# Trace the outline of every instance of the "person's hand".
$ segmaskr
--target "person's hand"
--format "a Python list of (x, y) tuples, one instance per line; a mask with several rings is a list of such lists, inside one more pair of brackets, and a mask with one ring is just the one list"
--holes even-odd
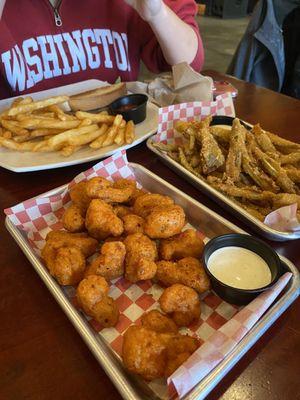
[(163, 7), (163, 1), (161, 0), (125, 0), (125, 2), (135, 9), (138, 13), (142, 19), (149, 22), (159, 14)]

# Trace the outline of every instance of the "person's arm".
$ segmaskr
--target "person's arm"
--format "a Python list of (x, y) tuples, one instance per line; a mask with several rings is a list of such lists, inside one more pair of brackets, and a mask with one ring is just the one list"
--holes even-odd
[(0, 18), (1, 20), (3, 10), (6, 0), (0, 0)]
[(183, 21), (161, 0), (124, 0), (137, 11), (141, 18), (148, 22), (154, 33), (162, 50), (165, 59), (171, 66), (181, 62), (192, 63), (197, 53), (199, 43), (196, 33), (193, 28)]

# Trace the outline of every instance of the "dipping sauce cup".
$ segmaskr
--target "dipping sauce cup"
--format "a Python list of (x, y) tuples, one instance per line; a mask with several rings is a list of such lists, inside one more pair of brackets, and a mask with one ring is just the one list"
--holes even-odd
[(109, 109), (110, 113), (114, 115), (121, 114), (127, 122), (131, 120), (136, 124), (137, 124), (145, 120), (146, 116), (147, 105), (148, 97), (143, 94), (131, 94), (129, 95), (123, 96), (114, 101), (109, 105)]
[(269, 246), (261, 240), (249, 235), (243, 234), (228, 234), (220, 236), (214, 238), (207, 243), (204, 249), (203, 260), (204, 267), (210, 278), (213, 290), (224, 300), (230, 303), (238, 305), (246, 304), (253, 300), (258, 294), (268, 289), (277, 281), (281, 274), (281, 262), (276, 252)]

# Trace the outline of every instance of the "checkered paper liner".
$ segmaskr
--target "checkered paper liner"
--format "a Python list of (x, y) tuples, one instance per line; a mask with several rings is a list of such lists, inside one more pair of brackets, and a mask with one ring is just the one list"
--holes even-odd
[(161, 108), (159, 110), (159, 122), (157, 134), (153, 137), (156, 142), (171, 143), (175, 140), (181, 138), (181, 135), (173, 130), (174, 123), (179, 120), (188, 121), (195, 120), (201, 120), (210, 115), (216, 115), (235, 116), (235, 112), (232, 98), (229, 92), (216, 97), (216, 101), (206, 102), (199, 102), (183, 103)]
[[(40, 252), (45, 243), (45, 238), (48, 231), (62, 229), (61, 217), (65, 210), (70, 205), (69, 189), (76, 183), (98, 176), (102, 176), (112, 181), (120, 177), (125, 178), (135, 179), (134, 173), (127, 161), (126, 151), (116, 153), (111, 157), (97, 164), (92, 168), (76, 176), (61, 193), (46, 197), (39, 197), (27, 200), (11, 208), (6, 209), (5, 213), (16, 227), (25, 232), (32, 250), (36, 255), (40, 256)], [(119, 323), (114, 327), (102, 329), (96, 321), (86, 316), (92, 326), (111, 347), (117, 355), (121, 355), (123, 334), (132, 323), (139, 323), (143, 313), (150, 310), (159, 308), (158, 300), (163, 291), (161, 287), (148, 281), (144, 281), (132, 284), (122, 277), (113, 281), (111, 285), (109, 295), (116, 300), (120, 311)], [(232, 319), (239, 311), (238, 307), (229, 304), (223, 301), (211, 291), (202, 295), (201, 319), (189, 328), (182, 329), (182, 333), (187, 333), (197, 336), (202, 344), (201, 349), (207, 341)], [(147, 383), (157, 396), (164, 399), (168, 398), (168, 389), (165, 379)], [(76, 307), (75, 289), (71, 287), (61, 287), (65, 295)], [(169, 382), (169, 389), (177, 386), (178, 381), (176, 377)], [(199, 381), (191, 380), (193, 385)]]

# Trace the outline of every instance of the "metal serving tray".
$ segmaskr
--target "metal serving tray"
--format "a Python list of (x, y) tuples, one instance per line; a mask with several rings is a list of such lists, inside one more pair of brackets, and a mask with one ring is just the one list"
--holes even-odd
[(284, 241), (300, 239), (300, 231), (296, 232), (291, 232), (279, 231), (269, 227), (265, 224), (254, 217), (237, 204), (230, 200), (229, 198), (218, 191), (186, 169), (180, 164), (174, 160), (164, 152), (153, 146), (153, 138), (149, 138), (147, 141), (147, 147), (153, 152), (166, 164), (173, 170), (183, 177), (202, 192), (226, 209), (231, 213), (241, 219), (255, 231), (268, 239), (276, 241)]
[[(135, 400), (158, 399), (142, 381), (129, 375), (124, 369), (120, 360), (111, 350), (102, 338), (93, 330), (84, 317), (70, 302), (62, 289), (50, 275), (39, 259), (32, 250), (24, 232), (15, 227), (7, 216), (6, 221), (6, 227), (18, 244), (45, 284), (85, 342), (125, 400)], [(183, 400), (204, 399), (207, 395), (227, 373), (299, 295), (299, 271), (287, 258), (281, 257), (282, 264), (288, 271), (292, 272), (293, 276), (283, 293), (250, 331), (223, 361), (183, 398)], [(235, 232), (246, 233), (236, 226), (212, 211), (138, 164), (129, 163), (138, 181), (145, 189), (170, 196), (185, 209), (186, 215), (190, 224), (199, 229), (209, 238), (222, 234)], [(63, 192), (65, 185), (43, 194), (37, 197), (45, 197)]]

